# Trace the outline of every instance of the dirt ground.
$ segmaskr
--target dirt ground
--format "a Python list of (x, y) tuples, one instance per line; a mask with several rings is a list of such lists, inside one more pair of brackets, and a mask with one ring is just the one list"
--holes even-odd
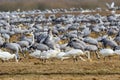
[(0, 62), (0, 80), (120, 80), (120, 63), (118, 57), (119, 56), (115, 56), (110, 60), (108, 59), (107, 58), (105, 62), (103, 59), (97, 60), (98, 59), (94, 59), (91, 61), (84, 61), (78, 60), (80, 61), (75, 62), (71, 59), (63, 61), (61, 61), (56, 59), (47, 61), (48, 62), (44, 63), (38, 59), (32, 58), (27, 58), (23, 59), (19, 62), (17, 63), (13, 60), (14, 61), (4, 62), (5, 63)]

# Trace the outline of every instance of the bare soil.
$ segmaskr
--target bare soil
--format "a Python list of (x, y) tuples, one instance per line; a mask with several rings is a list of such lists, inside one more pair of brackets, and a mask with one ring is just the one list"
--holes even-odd
[(94, 59), (91, 61), (83, 61), (79, 60), (76, 62), (75, 62), (71, 59), (63, 61), (57, 60), (58, 59), (50, 60), (49, 60), (45, 63), (44, 63), (38, 59), (32, 58), (23, 58), (20, 62), (16, 63), (13, 59), (13, 61), (5, 62), (4, 63), (0, 62), (0, 80), (120, 80), (120, 62), (118, 58), (118, 56), (113, 56), (111, 60), (108, 59), (107, 58), (105, 62), (103, 59), (97, 60), (98, 59)]

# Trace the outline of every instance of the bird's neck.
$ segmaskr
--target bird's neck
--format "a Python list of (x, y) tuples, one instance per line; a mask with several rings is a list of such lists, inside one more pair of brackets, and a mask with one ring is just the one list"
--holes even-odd
[(86, 54), (87, 54), (88, 59), (90, 59), (90, 52), (88, 51), (83, 52)]
[(33, 45), (35, 41), (34, 38), (34, 33), (32, 36), (32, 43)]
[(30, 46), (29, 47), (31, 46), (35, 43), (34, 34), (32, 34), (32, 42)]

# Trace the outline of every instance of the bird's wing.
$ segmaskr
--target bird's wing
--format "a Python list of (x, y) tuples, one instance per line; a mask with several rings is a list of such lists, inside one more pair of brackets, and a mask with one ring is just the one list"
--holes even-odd
[(115, 3), (113, 2), (112, 1), (111, 8), (114, 8)]
[(110, 6), (107, 2), (106, 5), (109, 9), (110, 7)]

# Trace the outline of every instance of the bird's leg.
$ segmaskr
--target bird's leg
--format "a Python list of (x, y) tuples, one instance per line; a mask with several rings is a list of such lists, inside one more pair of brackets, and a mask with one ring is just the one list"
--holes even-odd
[(91, 59), (90, 52), (89, 51), (85, 51), (85, 54), (89, 61)]
[(73, 61), (76, 62), (76, 56), (73, 56)]
[(18, 62), (18, 58), (16, 54), (15, 57), (15, 61)]
[(43, 59), (43, 62), (46, 63), (47, 61), (47, 59)]
[(26, 59), (27, 55), (26, 57), (28, 48), (26, 46), (24, 53), (23, 54), (25, 55), (23, 55)]
[(39, 58), (41, 59), (39, 60), (43, 62), (43, 59)]
[(51, 59), (49, 60), (53, 62), (54, 61), (52, 57)]
[(90, 54), (92, 54), (92, 58), (94, 58), (95, 55), (93, 51), (90, 51)]
[(26, 49), (27, 49), (26, 47), (24, 51), (22, 48), (22, 52), (21, 52), (24, 58), (26, 58)]
[(100, 59), (100, 56), (96, 50), (95, 52), (97, 59)]
[(105, 56), (104, 59), (103, 57), (104, 61), (106, 61)]
[[(85, 54), (85, 57), (88, 58), (88, 54)], [(89, 54), (90, 54), (90, 53), (89, 52)]]
[(40, 58), (40, 61), (42, 61), (44, 60)]
[(78, 56), (76, 56), (75, 60), (78, 61)]
[(83, 59), (80, 55), (79, 57), (82, 61), (86, 61), (87, 60)]
[(22, 51), (22, 54), (24, 58), (26, 58), (25, 51)]
[(109, 60), (111, 60), (111, 56), (108, 56)]
[(2, 61), (3, 64), (4, 62), (4, 60), (0, 60)]
[(87, 53), (87, 57), (90, 62), (92, 61), (91, 56), (89, 50)]
[(5, 61), (8, 62), (8, 60)]
[(61, 61), (64, 61), (64, 58), (61, 58)]
[(68, 57), (63, 57), (62, 56), (61, 61), (65, 61), (63, 60), (70, 58)]

